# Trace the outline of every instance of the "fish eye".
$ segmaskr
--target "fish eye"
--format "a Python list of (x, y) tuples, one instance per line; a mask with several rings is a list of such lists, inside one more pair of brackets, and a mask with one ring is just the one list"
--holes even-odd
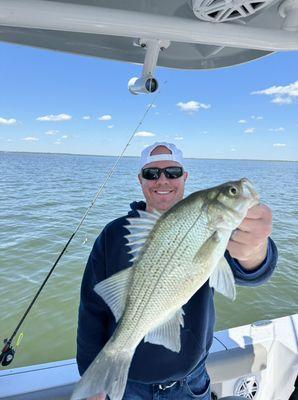
[(235, 186), (231, 186), (230, 188), (229, 186), (229, 194), (232, 196), (234, 196), (238, 194), (238, 190)]

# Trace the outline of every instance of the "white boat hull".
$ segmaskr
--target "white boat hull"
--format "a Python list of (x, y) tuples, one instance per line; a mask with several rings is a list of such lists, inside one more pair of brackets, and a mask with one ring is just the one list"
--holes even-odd
[[(214, 341), (207, 362), (207, 368), (212, 382), (211, 389), (218, 399), (222, 397), (236, 395), (255, 400), (288, 400), (293, 391), (298, 369), (298, 314), (284, 317), (269, 321), (261, 321), (254, 324), (242, 326), (214, 333)], [(0, 399), (15, 400), (68, 400), (75, 384), (79, 378), (76, 361), (72, 359), (20, 368), (8, 369), (0, 372)]]

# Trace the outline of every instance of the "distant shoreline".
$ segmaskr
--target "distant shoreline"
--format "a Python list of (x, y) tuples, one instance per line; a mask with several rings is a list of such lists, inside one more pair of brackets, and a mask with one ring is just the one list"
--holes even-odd
[[(41, 152), (19, 151), (10, 151), (0, 150), (0, 155), (1, 153), (8, 154), (6, 153), (19, 154), (27, 154), (54, 155), (79, 156), (106, 157), (118, 157), (118, 155), (107, 155), (91, 154), (69, 153), (65, 153), (45, 152)], [(254, 159), (244, 158), (246, 159), (238, 158), (240, 159), (234, 158), (203, 158), (185, 157), (185, 159), (192, 160), (210, 160), (243, 161), (251, 161), (272, 162), (286, 162), (297, 163), (298, 161), (298, 160), (286, 160), (258, 159)], [(138, 156), (131, 156), (126, 155), (122, 157), (126, 158), (138, 158)]]

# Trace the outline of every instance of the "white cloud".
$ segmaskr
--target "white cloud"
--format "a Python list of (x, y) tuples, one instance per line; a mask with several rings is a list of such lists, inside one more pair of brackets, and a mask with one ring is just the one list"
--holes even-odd
[(282, 132), (286, 130), (282, 127), (278, 127), (280, 128), (269, 128), (268, 130), (272, 132)]
[(68, 137), (68, 135), (63, 135), (63, 137), (62, 135), (60, 139), (67, 139)]
[(22, 140), (27, 141), (37, 141), (40, 139), (36, 137), (24, 137), (26, 138), (22, 138)]
[(154, 108), (158, 107), (154, 104), (148, 104), (148, 107)]
[(212, 106), (211, 105), (202, 103), (200, 103), (196, 101), (190, 100), (192, 101), (184, 102), (186, 103), (180, 102), (176, 104), (181, 111), (189, 112), (193, 112), (196, 111), (201, 108), (204, 109), (208, 109)]
[(253, 94), (262, 95), (267, 95), (275, 97), (270, 101), (273, 103), (281, 105), (284, 104), (290, 104), (292, 103), (294, 99), (298, 97), (298, 81), (296, 81), (288, 85), (282, 86), (273, 86), (263, 90), (251, 92), (253, 93), (250, 94), (255, 95)]
[(257, 120), (261, 120), (264, 118), (261, 116), (256, 116), (252, 115), (251, 118), (252, 119)]
[(286, 147), (286, 144), (282, 143), (276, 143), (272, 145), (275, 147)]
[(114, 126), (115, 125), (108, 125), (107, 128), (112, 129)]
[(182, 136), (178, 136), (173, 139), (175, 140), (183, 140), (183, 137)]
[(50, 131), (46, 131), (45, 134), (48, 135), (55, 135), (60, 132), (58, 131), (60, 130), (48, 130)]
[(16, 119), (10, 118), (11, 119), (6, 119), (2, 117), (0, 117), (0, 125), (13, 125), (17, 123)]
[(144, 137), (152, 137), (157, 136), (153, 133), (148, 131), (140, 131), (134, 134), (136, 135), (133, 136)]
[(90, 120), (91, 118), (91, 117), (87, 115), (88, 116), (83, 116), (83, 119), (86, 120)]
[(254, 133), (255, 129), (256, 128), (248, 128), (243, 131), (246, 133)]
[(238, 119), (238, 123), (243, 124), (245, 124), (247, 121), (243, 119), (239, 120)]
[(67, 114), (60, 114), (56, 115), (50, 114), (52, 115), (47, 115), (35, 118), (37, 119), (35, 120), (42, 121), (52, 121), (50, 122), (64, 121), (72, 119), (72, 116), (71, 116)]
[(61, 144), (61, 141), (58, 140), (54, 142), (54, 144), (59, 145)]
[(237, 150), (235, 148), (231, 148), (230, 150), (231, 152), (235, 152)]
[(295, 82), (285, 86), (273, 86), (267, 89), (259, 91), (252, 92), (252, 94), (256, 94), (275, 95), (285, 95), (298, 97), (298, 81)]
[(282, 97), (278, 96), (271, 100), (272, 103), (281, 105), (284, 104), (292, 104), (293, 102), (293, 100), (289, 97)]
[(101, 120), (99, 121), (108, 121), (112, 119), (112, 116), (110, 115), (103, 115), (97, 119)]

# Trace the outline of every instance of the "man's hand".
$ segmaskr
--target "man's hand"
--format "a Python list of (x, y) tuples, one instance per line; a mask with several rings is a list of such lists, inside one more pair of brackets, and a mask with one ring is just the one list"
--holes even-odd
[(106, 396), (104, 394), (100, 394), (92, 397), (90, 397), (86, 400), (105, 400)]
[(242, 267), (249, 270), (252, 270), (258, 267), (265, 259), (267, 251), (268, 238), (272, 230), (272, 214), (270, 208), (265, 205), (256, 205), (249, 209), (245, 218), (237, 229), (233, 233), (228, 243), (227, 249), (232, 257), (238, 260)]

